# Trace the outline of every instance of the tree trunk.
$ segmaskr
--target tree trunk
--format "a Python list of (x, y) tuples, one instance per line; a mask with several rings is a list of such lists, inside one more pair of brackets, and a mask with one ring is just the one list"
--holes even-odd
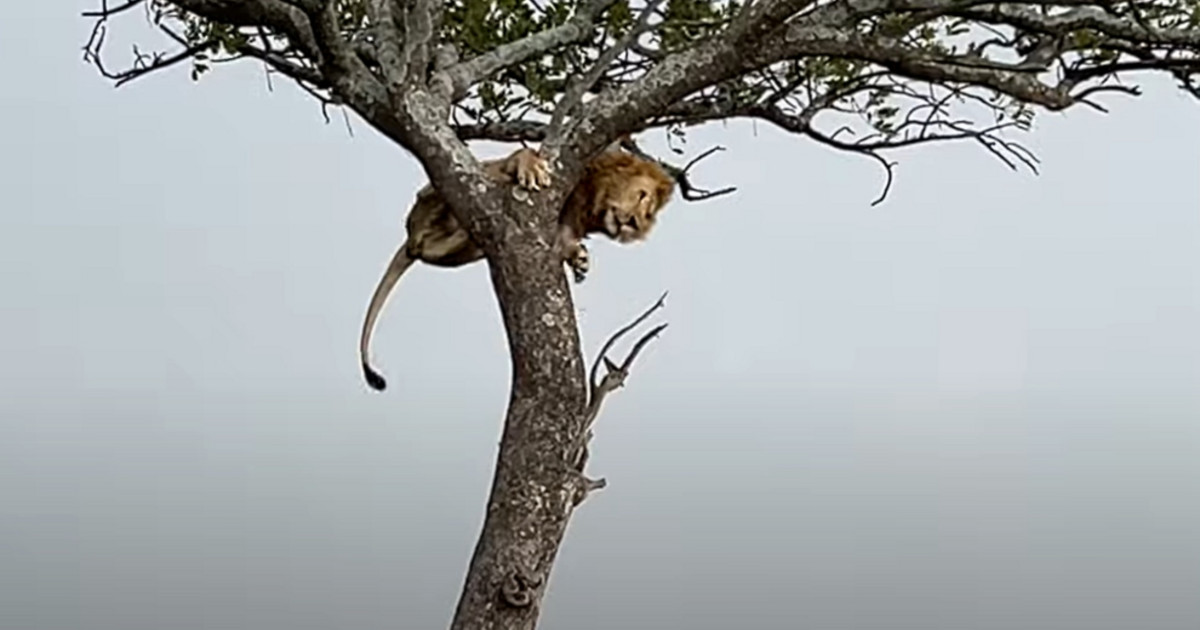
[[(573, 465), (578, 451), (580, 429), (587, 395), (584, 365), (567, 275), (554, 245), (554, 224), (541, 225), (533, 216), (556, 216), (509, 197), (502, 240), (492, 245), (488, 263), (508, 338), (513, 369), (510, 399), (483, 528), (471, 559), (463, 591), (451, 626), (452, 630), (531, 630), (537, 626), (543, 592), (583, 480)], [(553, 202), (554, 194), (536, 196), (538, 203)]]

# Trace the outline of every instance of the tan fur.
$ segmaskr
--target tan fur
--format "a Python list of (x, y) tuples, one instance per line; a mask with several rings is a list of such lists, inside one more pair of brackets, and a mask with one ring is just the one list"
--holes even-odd
[[(675, 183), (658, 164), (612, 147), (588, 163), (581, 179), (566, 201), (560, 219), (560, 244), (564, 261), (572, 268), (577, 282), (582, 281), (588, 268), (588, 252), (582, 241), (595, 232), (622, 243), (644, 240), (654, 226), (658, 213), (672, 197)], [(370, 301), (360, 336), (360, 361), (368, 385), (378, 391), (386, 388), (386, 380), (368, 364), (369, 344), (376, 321), (400, 277), (416, 261), (440, 267), (459, 267), (482, 259), (484, 255), (432, 186), (427, 185), (419, 191), (406, 220), (407, 238), (391, 260)], [(534, 190), (549, 184), (547, 166), (533, 149), (521, 149), (504, 158), (483, 163), (486, 173), (498, 181), (509, 181)]]
[(568, 198), (560, 222), (580, 239), (592, 233), (601, 233), (621, 243), (629, 243), (645, 239), (655, 225), (657, 214), (667, 203), (674, 191), (675, 181), (657, 164), (626, 152), (613, 150), (601, 154), (589, 163), (581, 180)]

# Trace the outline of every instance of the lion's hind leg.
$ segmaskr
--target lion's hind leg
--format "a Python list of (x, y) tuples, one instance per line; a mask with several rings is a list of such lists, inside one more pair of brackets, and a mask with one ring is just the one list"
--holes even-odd
[(439, 267), (459, 267), (483, 258), (483, 252), (471, 239), (465, 228), (457, 227), (457, 229), (442, 231), (425, 235), (410, 248), (410, 254), (427, 264)]

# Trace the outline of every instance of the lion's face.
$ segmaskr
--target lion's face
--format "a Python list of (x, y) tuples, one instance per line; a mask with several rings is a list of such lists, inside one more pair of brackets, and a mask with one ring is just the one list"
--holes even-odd
[(627, 243), (644, 239), (655, 225), (657, 214), (670, 197), (673, 181), (657, 174), (639, 172), (627, 175), (600, 190), (595, 207), (600, 212), (607, 235), (618, 242)]

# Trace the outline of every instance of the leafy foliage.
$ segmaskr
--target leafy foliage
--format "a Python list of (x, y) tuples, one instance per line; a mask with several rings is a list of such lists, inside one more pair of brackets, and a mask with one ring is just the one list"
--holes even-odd
[[(664, 127), (678, 139), (690, 125), (735, 117), (759, 118), (840, 149), (869, 153), (943, 139), (973, 139), (1011, 165), (1021, 162), (1033, 168), (1033, 157), (1004, 138), (1004, 131), (1028, 129), (1037, 104), (1061, 108), (1078, 101), (1100, 107), (1089, 95), (1101, 91), (1138, 92), (1118, 80), (1134, 71), (1149, 69), (1171, 72), (1186, 90), (1200, 98), (1200, 46), (1181, 34), (1200, 31), (1200, 0), (1123, 0), (1083, 5), (1078, 2), (1000, 2), (988, 4), (947, 0), (941, 9), (895, 9), (903, 3), (880, 4), (884, 10), (863, 10), (859, 16), (847, 0), (794, 1), (794, 20), (840, 11), (852, 17), (832, 22), (850, 41), (889, 46), (893, 54), (874, 57), (860, 53), (798, 55), (707, 86), (641, 123), (641, 128)], [(586, 37), (509, 65), (476, 81), (452, 107), (452, 122), (461, 128), (496, 129), (512, 121), (546, 123), (574, 80), (590, 72), (606, 50), (620, 48), (589, 89), (595, 94), (636, 80), (666, 56), (724, 35), (745, 5), (737, 0), (614, 0), (595, 19)], [(140, 55), (132, 72), (189, 58), (195, 80), (218, 63), (248, 57), (305, 70), (298, 82), (321, 100), (337, 102), (331, 88), (307, 77), (321, 78), (321, 71), (285, 35), (262, 25), (240, 26), (191, 15), (169, 0), (145, 0), (151, 20), (188, 53), (177, 56)], [(470, 59), (565, 24), (595, 0), (444, 0), (437, 41), (454, 47), (460, 59)], [(366, 0), (334, 0), (342, 38), (358, 47), (370, 67), (374, 29)], [(480, 136), (506, 140), (503, 133), (485, 131)], [(963, 81), (962, 68), (982, 69)], [(620, 45), (635, 27), (640, 32), (626, 45)]]
[[(533, 113), (548, 116), (571, 78), (585, 73), (601, 54), (629, 32), (636, 22), (635, 9), (628, 0), (619, 0), (611, 5), (598, 22), (598, 28), (588, 40), (506, 69), (502, 74), (482, 81), (470, 94), (477, 103), (460, 105), (458, 122), (476, 124), (520, 120)], [(578, 0), (556, 0), (545, 3), (522, 0), (452, 0), (446, 4), (446, 15), (441, 35), (443, 42), (451, 43), (465, 56), (482, 54), (499, 46), (565, 23), (584, 4)], [(663, 52), (677, 50), (713, 34), (739, 7), (738, 3), (709, 0), (669, 0), (663, 5), (660, 25), (650, 33), (650, 45)], [(598, 86), (612, 86), (634, 79), (650, 64), (645, 55), (634, 50), (622, 56), (600, 80)]]

